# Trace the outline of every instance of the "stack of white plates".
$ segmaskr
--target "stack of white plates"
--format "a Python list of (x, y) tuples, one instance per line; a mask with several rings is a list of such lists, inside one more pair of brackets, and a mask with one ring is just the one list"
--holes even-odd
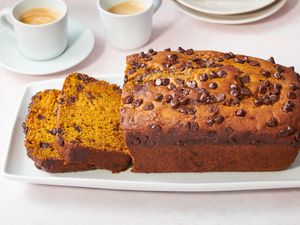
[(287, 0), (174, 0), (177, 6), (185, 13), (197, 19), (202, 20), (208, 22), (224, 24), (241, 24), (248, 23), (260, 20), (265, 18), (273, 14), (283, 7)]

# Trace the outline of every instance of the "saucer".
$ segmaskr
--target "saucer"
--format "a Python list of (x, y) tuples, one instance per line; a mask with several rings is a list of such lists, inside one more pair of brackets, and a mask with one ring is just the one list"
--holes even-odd
[(92, 50), (94, 46), (94, 36), (91, 30), (86, 27), (82, 24), (74, 20), (69, 19), (68, 28), (69, 28), (68, 35), (68, 45), (65, 51), (59, 56), (53, 59), (45, 61), (37, 61), (31, 60), (23, 56), (18, 47), (17, 40), (5, 31), (0, 32), (0, 65), (8, 70), (19, 73), (23, 74), (32, 75), (44, 75), (63, 71), (72, 67), (78, 64), (84, 60), (88, 56)]
[(174, 0), (174, 1), (181, 11), (186, 14), (196, 19), (198, 19), (207, 22), (221, 24), (244, 24), (253, 22), (264, 19), (265, 18), (270, 16), (275, 13), (283, 7), (287, 1), (288, 0), (277, 0), (269, 5), (258, 10), (252, 11), (247, 13), (228, 15), (221, 15), (205, 13), (198, 11), (194, 10), (183, 5), (177, 0)]
[(257, 10), (267, 6), (276, 1), (277, 0), (233, 0), (227, 1), (229, 0), (177, 0), (178, 2), (187, 7), (197, 11), (205, 13), (221, 15), (238, 14), (245, 13)]

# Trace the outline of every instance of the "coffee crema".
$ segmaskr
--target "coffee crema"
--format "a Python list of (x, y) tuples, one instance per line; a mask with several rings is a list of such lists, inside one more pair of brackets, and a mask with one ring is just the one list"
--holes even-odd
[(50, 9), (46, 8), (34, 8), (24, 12), (24, 13), (20, 15), (19, 20), (21, 22), (22, 22), (26, 24), (37, 25), (50, 23), (58, 19), (59, 18), (59, 14)]
[(127, 14), (133, 14), (141, 12), (144, 10), (144, 6), (140, 2), (132, 0), (131, 1), (129, 0), (130, 1), (126, 1), (119, 3), (118, 3), (109, 8), (107, 11), (111, 13), (118, 14), (126, 15)]

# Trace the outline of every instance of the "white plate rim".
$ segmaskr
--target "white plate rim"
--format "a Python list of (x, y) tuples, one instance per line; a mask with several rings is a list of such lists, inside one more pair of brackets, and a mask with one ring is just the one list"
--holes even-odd
[[(168, 183), (139, 181), (96, 179), (88, 178), (84, 178), (85, 184), (81, 181), (83, 178), (61, 177), (50, 177), (38, 177), (12, 174), (7, 171), (9, 160), (8, 160), (14, 132), (17, 125), (17, 119), (25, 97), (25, 93), (29, 90), (30, 87), (39, 85), (40, 84), (46, 84), (50, 82), (58, 82), (62, 83), (64, 79), (60, 78), (61, 79), (53, 79), (28, 83), (24, 86), (20, 100), (18, 102), (18, 106), (16, 110), (12, 128), (9, 133), (9, 141), (5, 147), (3, 161), (0, 173), (2, 177), (12, 180), (28, 183), (59, 186), (78, 187), (101, 189), (121, 190), (138, 191), (152, 191), (175, 192), (203, 192), (226, 191), (264, 190), (265, 189), (294, 188), (300, 187), (300, 180), (287, 180), (265, 181), (250, 181), (228, 182), (194, 183), (180, 183), (172, 182)], [(104, 75), (93, 76), (99, 79), (105, 79), (105, 77), (111, 77), (120, 78), (120, 74), (102, 74)]]
[[(82, 25), (87, 32), (89, 33), (90, 37), (92, 37), (88, 50), (82, 55), (81, 59), (75, 62), (64, 67), (58, 68), (60, 69), (55, 68), (51, 70), (50, 68), (49, 70), (42, 72), (44, 71), (38, 72), (31, 72), (19, 70), (13, 67), (11, 67), (7, 65), (0, 60), (0, 66), (9, 71), (10, 71), (21, 74), (22, 75), (40, 76), (47, 75), (64, 71), (69, 69), (79, 64), (85, 60), (90, 54), (94, 48), (95, 44), (95, 37), (91, 29), (83, 25), (83, 24), (76, 20), (70, 18), (69, 20)], [(1, 30), (0, 32), (6, 32), (5, 30)], [(47, 61), (40, 61), (43, 62), (47, 63)], [(61, 55), (57, 57), (57, 58), (61, 57)]]
[(268, 11), (268, 13), (263, 14), (259, 16), (250, 18), (235, 20), (230, 20), (223, 18), (224, 19), (213, 18), (207, 17), (210, 16), (214, 16), (212, 15), (211, 15), (199, 12), (180, 4), (178, 0), (173, 0), (175, 4), (179, 7), (180, 11), (198, 20), (211, 23), (229, 25), (234, 25), (250, 23), (258, 21), (266, 18), (277, 12), (284, 6), (287, 1), (288, 0), (279, 0), (277, 4), (273, 5), (272, 10)]
[(192, 9), (196, 11), (205, 13), (209, 14), (222, 15), (228, 15), (239, 14), (246, 13), (258, 10), (268, 6), (272, 4), (278, 0), (270, 0), (270, 2), (257, 8), (253, 8), (249, 10), (245, 10), (237, 11), (234, 10), (226, 12), (215, 11), (207, 9), (199, 8), (191, 4), (184, 0), (176, 0), (180, 3), (188, 8)]

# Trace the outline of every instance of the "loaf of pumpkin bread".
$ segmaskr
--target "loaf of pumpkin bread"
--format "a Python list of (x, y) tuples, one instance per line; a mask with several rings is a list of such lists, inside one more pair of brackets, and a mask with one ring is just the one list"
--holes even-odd
[(87, 163), (95, 165), (98, 168), (110, 170), (113, 172), (118, 172), (127, 169), (131, 162), (131, 158), (125, 143), (124, 133), (120, 125), (121, 115), (120, 116), (121, 94), (121, 89), (116, 85), (108, 83), (104, 81), (97, 80), (84, 74), (75, 73), (68, 76), (65, 80), (62, 91), (62, 96), (59, 102), (57, 121), (57, 127), (60, 131), (57, 135), (57, 147), (60, 154), (64, 160), (69, 163)]
[(210, 51), (196, 51), (189, 49), (178, 48), (175, 52), (168, 49), (158, 52), (151, 49), (146, 53), (133, 54), (127, 57), (127, 65), (125, 73), (125, 82), (122, 94), (122, 124), (125, 130), (126, 143), (133, 158), (133, 172), (191, 172), (214, 171), (274, 171), (288, 168), (297, 156), (300, 142), (300, 106), (299, 75), (295, 72), (293, 67), (287, 67), (277, 64), (272, 57), (268, 61), (248, 56)]
[(60, 156), (55, 146), (55, 135), (60, 131), (55, 128), (56, 124), (56, 111), (58, 106), (58, 102), (60, 95), (60, 91), (53, 89), (36, 93), (32, 98), (32, 100), (29, 106), (29, 112), (23, 125), (25, 136), (25, 146), (27, 150), (27, 154), (34, 162), (36, 167), (44, 170), (48, 172), (66, 172), (86, 170), (91, 169), (95, 169), (95, 166), (90, 164), (84, 163), (78, 163), (74, 164), (70, 163), (66, 163)]

